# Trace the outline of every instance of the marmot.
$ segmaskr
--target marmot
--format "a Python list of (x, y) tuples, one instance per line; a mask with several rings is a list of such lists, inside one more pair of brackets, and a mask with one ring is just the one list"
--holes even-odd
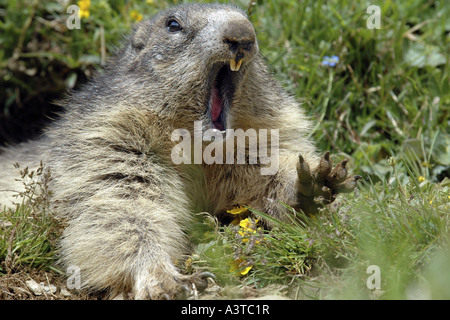
[[(60, 104), (65, 108), (64, 115), (48, 127), (40, 139), (2, 150), (0, 189), (10, 189), (14, 178), (13, 161), (33, 167), (42, 160), (52, 171), (55, 212), (68, 221), (60, 244), (61, 261), (67, 266), (77, 266), (81, 271), (82, 287), (93, 290), (109, 290), (114, 293), (130, 293), (137, 299), (173, 298), (180, 286), (199, 279), (202, 275), (181, 275), (173, 263), (184, 254), (187, 246), (185, 231), (195, 213), (206, 211), (214, 215), (222, 215), (234, 205), (247, 205), (282, 219), (287, 214), (280, 201), (309, 213), (315, 212), (317, 205), (313, 198), (320, 196), (329, 204), (339, 192), (349, 192), (354, 189), (358, 176), (347, 176), (345, 160), (332, 169), (328, 152), (319, 157), (313, 142), (307, 138), (311, 125), (297, 101), (284, 91), (274, 79), (260, 54), (255, 31), (245, 12), (234, 6), (214, 4), (188, 4), (174, 7), (138, 24), (122, 49), (111, 60), (102, 72), (81, 89), (70, 93)], [(210, 129), (221, 131), (232, 129), (277, 130), (278, 134), (277, 173), (261, 175), (262, 162), (239, 164), (225, 163), (175, 164), (172, 158), (174, 148), (179, 142), (171, 136), (175, 130), (182, 129), (194, 136), (194, 122), (201, 123), (203, 131)], [(246, 144), (246, 159), (250, 149)]]

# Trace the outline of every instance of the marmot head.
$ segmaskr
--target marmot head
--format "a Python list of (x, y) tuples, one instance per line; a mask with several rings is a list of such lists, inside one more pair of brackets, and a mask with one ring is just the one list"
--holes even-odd
[(259, 52), (258, 45), (254, 28), (243, 11), (235, 7), (226, 5), (204, 5), (193, 4), (179, 6), (161, 12), (152, 18), (137, 25), (127, 47), (119, 58), (120, 64), (126, 66), (122, 71), (128, 74), (129, 83), (141, 83), (153, 92), (148, 99), (159, 100), (150, 102), (157, 105), (160, 113), (169, 112), (175, 120), (183, 118), (183, 122), (202, 120), (207, 127), (223, 130), (227, 127), (227, 114), (232, 106), (236, 90), (241, 83), (247, 69)]

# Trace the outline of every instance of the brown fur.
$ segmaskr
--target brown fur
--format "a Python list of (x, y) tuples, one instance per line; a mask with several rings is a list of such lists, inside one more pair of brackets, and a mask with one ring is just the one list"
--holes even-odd
[[(62, 103), (66, 110), (65, 114), (49, 128), (42, 139), (6, 150), (0, 165), (5, 174), (0, 179), (0, 189), (10, 188), (12, 162), (18, 161), (30, 166), (42, 159), (51, 169), (54, 180), (55, 211), (69, 221), (61, 240), (61, 259), (65, 266), (74, 265), (80, 268), (83, 287), (95, 290), (108, 289), (116, 293), (131, 292), (135, 298), (152, 298), (173, 297), (181, 283), (193, 281), (192, 277), (181, 275), (174, 265), (174, 261), (183, 255), (187, 246), (185, 230), (195, 212), (207, 211), (214, 215), (222, 214), (236, 204), (248, 205), (281, 218), (285, 215), (278, 201), (282, 201), (299, 208), (298, 173), (299, 153), (313, 169), (320, 165), (314, 144), (305, 137), (311, 126), (298, 103), (284, 91), (272, 77), (259, 53), (254, 31), (244, 12), (234, 7), (221, 5), (187, 5), (173, 8), (139, 24), (124, 49), (117, 54), (102, 73), (81, 90), (73, 93)], [(244, 58), (241, 70), (232, 74), (236, 88), (227, 117), (227, 128), (280, 129), (280, 151), (279, 170), (276, 175), (261, 176), (259, 165), (173, 165), (170, 156), (174, 143), (170, 138), (174, 129), (185, 128), (192, 133), (194, 121), (202, 120), (206, 130), (212, 126), (207, 104), (218, 66), (227, 65), (234, 56), (228, 43), (254, 41), (250, 49), (242, 51)], [(169, 18), (176, 18), (183, 28), (183, 32), (170, 32), (167, 25)], [(34, 157), (25, 156), (25, 151), (32, 149)]]

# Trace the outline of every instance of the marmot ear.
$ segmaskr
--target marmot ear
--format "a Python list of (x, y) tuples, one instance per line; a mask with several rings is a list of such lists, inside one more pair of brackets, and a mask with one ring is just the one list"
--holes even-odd
[(140, 23), (134, 26), (132, 35), (131, 42), (133, 48), (139, 51), (143, 49), (148, 41), (149, 31), (149, 22), (148, 20)]

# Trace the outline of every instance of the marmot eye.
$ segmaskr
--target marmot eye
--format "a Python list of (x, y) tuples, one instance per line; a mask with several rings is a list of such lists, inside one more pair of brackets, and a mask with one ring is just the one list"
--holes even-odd
[(174, 19), (169, 19), (167, 23), (167, 27), (170, 32), (177, 32), (182, 30), (182, 28), (178, 21), (177, 21)]

